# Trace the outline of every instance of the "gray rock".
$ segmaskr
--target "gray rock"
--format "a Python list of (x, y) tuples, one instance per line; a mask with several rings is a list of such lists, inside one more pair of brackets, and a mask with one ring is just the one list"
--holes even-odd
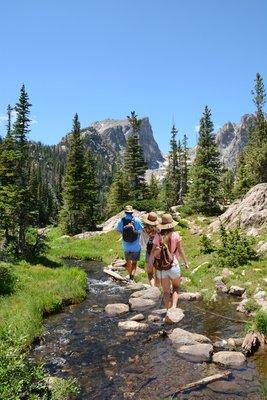
[(258, 246), (257, 252), (259, 255), (263, 255), (267, 253), (267, 242), (262, 243), (259, 247)]
[(202, 294), (198, 292), (184, 292), (179, 294), (179, 300), (184, 300), (188, 301), (197, 300), (201, 300), (202, 298)]
[(138, 314), (130, 318), (130, 321), (138, 321), (138, 322), (143, 320), (145, 319), (144, 315), (140, 313), (141, 314)]
[(247, 313), (247, 311), (245, 307), (246, 303), (247, 305), (248, 299), (246, 298), (244, 299), (239, 303), (237, 307), (237, 311), (244, 313)]
[(109, 315), (117, 315), (124, 314), (128, 312), (129, 312), (129, 306), (126, 304), (121, 303), (117, 303), (115, 304), (110, 304), (106, 305), (105, 310), (105, 312)]
[(148, 299), (157, 300), (160, 298), (161, 294), (160, 290), (156, 287), (150, 287), (150, 288), (143, 290), (137, 291), (131, 294), (130, 298), (137, 298), (139, 297), (143, 299)]
[(228, 381), (224, 380), (219, 381), (213, 382), (206, 386), (214, 392), (226, 394), (236, 394), (240, 392), (242, 388), (233, 380)]
[(152, 313), (156, 315), (165, 315), (167, 313), (167, 309), (163, 308), (165, 309), (161, 309), (153, 310)]
[(194, 333), (184, 330), (180, 328), (175, 328), (169, 335), (169, 339), (170, 339), (173, 346), (177, 348), (178, 347), (182, 345), (191, 345), (199, 343), (211, 343), (211, 340), (205, 336), (200, 334)]
[(244, 338), (228, 338), (227, 341), (228, 345), (232, 347), (238, 347), (242, 346), (242, 344), (244, 340)]
[(226, 340), (222, 339), (223, 340), (219, 340), (213, 343), (214, 347), (220, 349), (226, 348), (228, 344)]
[(160, 316), (151, 314), (147, 317), (148, 322), (157, 322), (162, 320)]
[(144, 332), (148, 330), (148, 324), (135, 321), (131, 321), (129, 320), (127, 321), (122, 321), (118, 323), (119, 330), (120, 329), (121, 329), (125, 331), (133, 331)]
[(123, 259), (117, 259), (112, 262), (112, 266), (117, 268), (118, 267), (125, 267), (126, 265), (126, 261)]
[(244, 364), (246, 360), (246, 357), (241, 352), (229, 351), (221, 351), (219, 352), (214, 354), (212, 360), (215, 364), (216, 363), (229, 367), (238, 367)]
[(181, 357), (189, 361), (194, 362), (206, 362), (210, 361), (211, 355), (213, 351), (213, 347), (211, 344), (207, 344), (197, 343), (198, 344), (180, 346), (176, 351)]
[(141, 298), (142, 297), (138, 297), (136, 298), (130, 298), (129, 301), (130, 306), (132, 311), (144, 311), (149, 309), (153, 307), (155, 307), (156, 303), (154, 300)]
[(126, 287), (127, 290), (134, 291), (139, 291), (145, 289), (145, 286), (141, 283), (129, 283)]
[(263, 229), (267, 226), (267, 183), (261, 183), (251, 188), (243, 198), (234, 202), (232, 205), (230, 205), (226, 212), (223, 214), (210, 225), (210, 230), (216, 231), (220, 229), (221, 222), (226, 228), (234, 228), (240, 225), (240, 228), (248, 231), (252, 229), (250, 228)]
[(214, 280), (216, 287), (216, 291), (219, 293), (228, 293), (228, 289), (229, 290), (227, 286), (226, 286), (222, 280), (223, 278), (222, 276), (218, 276), (214, 278)]
[(231, 286), (229, 290), (229, 294), (237, 296), (243, 296), (241, 295), (245, 292), (245, 288), (244, 288), (237, 286), (233, 286), (235, 285)]
[(178, 323), (179, 322), (184, 318), (184, 314), (182, 309), (178, 308), (171, 308), (169, 309), (168, 310), (165, 319), (165, 323), (170, 324)]

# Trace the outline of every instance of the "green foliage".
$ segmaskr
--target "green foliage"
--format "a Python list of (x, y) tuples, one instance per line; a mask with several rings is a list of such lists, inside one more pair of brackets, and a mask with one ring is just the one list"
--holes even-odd
[(212, 215), (219, 212), (219, 200), (220, 198), (219, 189), (221, 168), (219, 152), (215, 140), (215, 136), (213, 132), (213, 124), (211, 120), (211, 112), (207, 106), (206, 106), (202, 117), (200, 121), (199, 139), (198, 142), (196, 156), (190, 171), (191, 185), (190, 184), (187, 200), (188, 206), (195, 212), (200, 212), (208, 215)]
[(221, 204), (225, 205), (230, 203), (233, 201), (234, 197), (233, 191), (235, 176), (233, 171), (226, 168), (222, 170), (222, 173), (220, 179), (220, 195), (221, 199), (220, 200)]
[(0, 296), (7, 295), (11, 294), (13, 292), (16, 280), (16, 279), (11, 266), (7, 264), (1, 263), (0, 264)]
[(44, 400), (48, 400), (50, 399), (48, 387), (45, 380), (45, 376), (43, 370), (39, 367), (34, 365), (28, 361), (26, 355), (21, 352), (20, 347), (18, 343), (12, 345), (7, 342), (0, 341), (0, 398), (3, 400), (10, 400), (27, 399), (38, 400), (36, 399)]
[(267, 380), (265, 380), (262, 385), (262, 393), (264, 397), (264, 399), (267, 399)]
[(52, 395), (51, 400), (74, 400), (78, 394), (79, 390), (78, 389), (77, 379), (66, 379), (55, 377), (53, 377), (49, 379), (51, 384), (52, 390)]
[(245, 265), (258, 258), (257, 254), (254, 248), (255, 241), (253, 237), (248, 237), (244, 232), (243, 234), (239, 228), (227, 230), (221, 225), (220, 232), (221, 245), (217, 248), (215, 257), (214, 258), (214, 264), (221, 268), (227, 267), (230, 268), (236, 268), (239, 266)]
[(61, 214), (61, 222), (64, 232), (68, 234), (76, 234), (88, 230), (93, 230), (95, 227), (98, 214), (98, 192), (96, 182), (95, 163), (90, 151), (85, 152), (80, 133), (80, 125), (77, 114), (75, 114), (73, 122), (73, 130), (70, 151), (68, 157), (66, 171), (64, 178), (64, 189), (63, 193), (64, 205)]
[(159, 182), (155, 176), (152, 172), (148, 186), (148, 195), (151, 200), (158, 200), (160, 191), (160, 186)]
[(159, 210), (162, 208), (162, 204), (159, 200), (155, 199), (145, 199), (147, 200), (143, 200), (137, 201), (139, 200), (133, 201), (132, 200), (131, 205), (136, 209), (140, 211), (144, 211), (149, 212), (157, 210)]
[(254, 312), (260, 309), (260, 307), (256, 300), (252, 298), (250, 298), (244, 305), (245, 310), (249, 313)]
[(107, 211), (108, 215), (116, 214), (116, 213), (120, 212), (123, 207), (123, 205), (127, 203), (129, 199), (129, 187), (126, 175), (125, 174), (121, 169), (118, 169), (116, 173), (115, 172), (114, 180), (110, 188), (109, 193), (107, 199)]
[(259, 310), (256, 314), (254, 320), (254, 322), (255, 330), (267, 336), (267, 312), (262, 310)]
[(209, 254), (215, 251), (215, 249), (213, 245), (212, 241), (207, 235), (203, 234), (200, 239), (201, 248), (200, 251), (204, 254)]

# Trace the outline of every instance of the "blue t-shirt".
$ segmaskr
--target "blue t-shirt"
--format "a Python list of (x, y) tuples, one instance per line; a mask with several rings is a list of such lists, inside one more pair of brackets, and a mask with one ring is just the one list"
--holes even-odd
[[(140, 220), (140, 219), (134, 217), (130, 214), (131, 215), (127, 214), (122, 218), (127, 218), (130, 222), (133, 218), (134, 220), (135, 228), (138, 232), (138, 237), (136, 241), (132, 242), (127, 242), (122, 239), (122, 243), (123, 249), (126, 252), (138, 252), (141, 250), (140, 239), (140, 235), (143, 228), (143, 226)], [(123, 223), (122, 219), (120, 219), (117, 224), (116, 229), (118, 232), (122, 233), (123, 231)]]

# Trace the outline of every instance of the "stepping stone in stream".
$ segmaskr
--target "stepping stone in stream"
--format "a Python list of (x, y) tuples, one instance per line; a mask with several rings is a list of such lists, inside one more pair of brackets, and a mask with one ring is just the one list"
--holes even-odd
[(212, 360), (215, 364), (216, 363), (229, 367), (238, 367), (242, 366), (245, 362), (246, 358), (243, 353), (239, 352), (231, 351), (221, 351), (214, 354)]
[(213, 346), (210, 344), (196, 343), (198, 344), (180, 346), (176, 351), (178, 355), (187, 360), (193, 362), (206, 362), (210, 361), (211, 355), (213, 351)]
[(149, 309), (153, 307), (155, 307), (156, 303), (154, 300), (141, 298), (142, 297), (137, 297), (139, 298), (130, 298), (129, 301), (130, 306), (132, 311), (144, 311)]
[(143, 320), (145, 319), (144, 315), (140, 313), (141, 314), (138, 314), (134, 316), (129, 319), (131, 321), (138, 321), (138, 322)]
[(182, 309), (178, 308), (170, 308), (167, 312), (164, 322), (168, 324), (172, 324), (180, 322), (184, 317), (184, 314)]
[(105, 310), (107, 314), (112, 316), (117, 315), (125, 314), (125, 313), (129, 312), (129, 306), (126, 304), (120, 303), (116, 303), (114, 304), (108, 304), (105, 308)]
[(123, 330), (128, 331), (132, 331), (145, 332), (147, 331), (149, 327), (148, 324), (135, 321), (122, 321), (118, 323), (118, 327)]
[(173, 346), (176, 348), (183, 345), (191, 345), (199, 343), (211, 344), (211, 340), (207, 337), (203, 335), (195, 333), (190, 332), (180, 328), (176, 328), (169, 334), (169, 338), (171, 341)]
[(143, 290), (137, 291), (131, 294), (130, 298), (137, 298), (148, 299), (157, 300), (160, 298), (161, 294), (159, 288), (155, 287), (150, 287), (150, 288)]

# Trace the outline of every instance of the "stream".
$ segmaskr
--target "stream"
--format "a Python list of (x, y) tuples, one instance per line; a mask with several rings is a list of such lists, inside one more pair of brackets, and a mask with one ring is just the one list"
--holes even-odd
[[(165, 398), (218, 400), (227, 398), (227, 400), (243, 399), (258, 400), (263, 399), (261, 385), (267, 378), (267, 354), (259, 354), (249, 359), (241, 369), (232, 369), (232, 378), (228, 381), (219, 381), (204, 387), (172, 397), (171, 394), (176, 392), (179, 385), (192, 382), (226, 369), (210, 363), (191, 363), (180, 358), (175, 354), (167, 338), (159, 337), (148, 340), (149, 336), (165, 328), (161, 322), (151, 323), (149, 332), (127, 335), (117, 327), (118, 321), (124, 320), (137, 313), (132, 313), (117, 317), (109, 317), (103, 310), (108, 303), (127, 303), (130, 292), (123, 286), (112, 282), (102, 271), (102, 263), (71, 261), (70, 265), (78, 265), (88, 272), (88, 292), (86, 300), (79, 304), (68, 307), (61, 313), (48, 317), (44, 324), (44, 332), (38, 344), (31, 349), (30, 357), (34, 360), (44, 363), (45, 370), (51, 375), (77, 378), (80, 386), (79, 400), (100, 400), (117, 399), (160, 400)], [(206, 335), (213, 341), (235, 336), (243, 329), (243, 324), (232, 322), (208, 313), (209, 310), (236, 319), (243, 319), (236, 311), (236, 304), (230, 302), (229, 297), (225, 297), (209, 306), (201, 302), (180, 302), (179, 306), (184, 310), (185, 318), (175, 326), (184, 329)], [(146, 316), (150, 312), (142, 312)], [(166, 328), (170, 331), (174, 326)], [(157, 308), (163, 308), (160, 303)]]

